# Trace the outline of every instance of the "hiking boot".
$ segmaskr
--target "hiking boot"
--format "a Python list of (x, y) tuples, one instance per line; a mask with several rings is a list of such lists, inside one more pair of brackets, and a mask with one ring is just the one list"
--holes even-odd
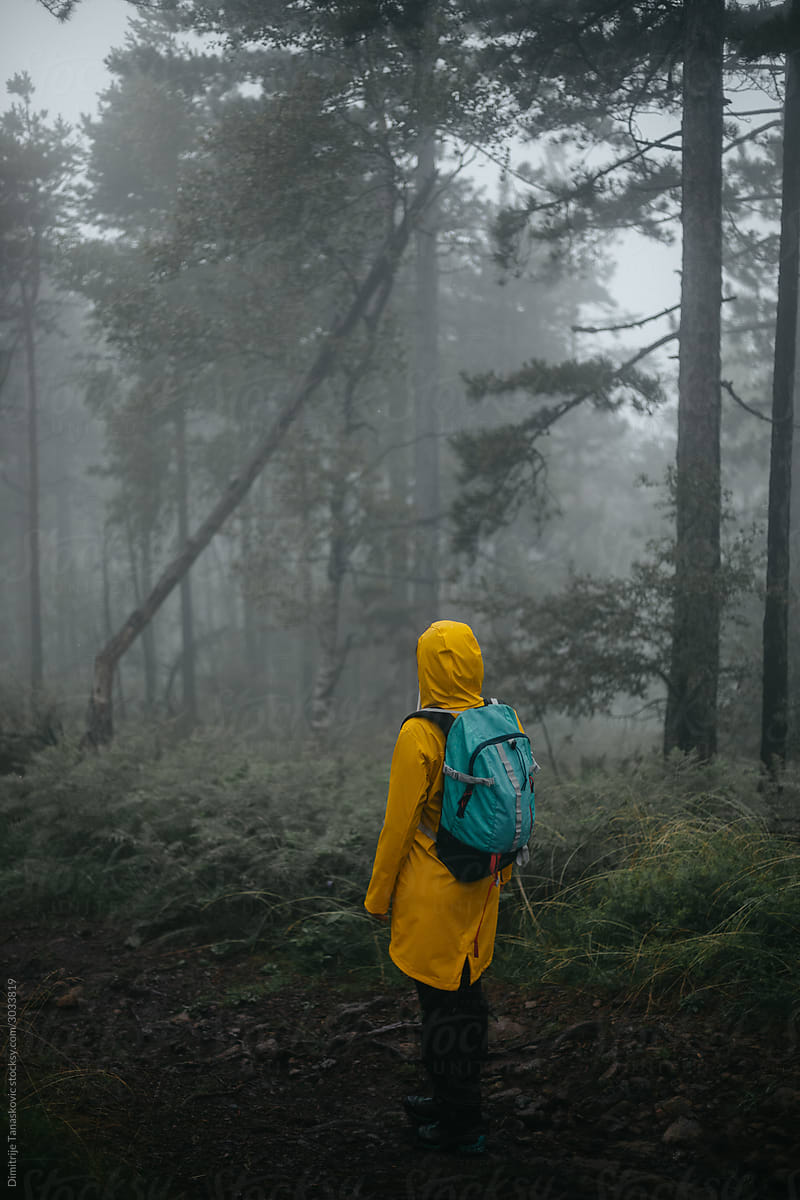
[(471, 1156), (478, 1156), (486, 1153), (486, 1137), (479, 1127), (463, 1130), (447, 1126), (440, 1122), (430, 1124), (421, 1125), (417, 1130), (418, 1143), (428, 1149), (448, 1151)]
[(403, 1102), (406, 1113), (414, 1120), (424, 1123), (436, 1122), (440, 1115), (440, 1107), (434, 1098), (429, 1096), (407, 1095)]

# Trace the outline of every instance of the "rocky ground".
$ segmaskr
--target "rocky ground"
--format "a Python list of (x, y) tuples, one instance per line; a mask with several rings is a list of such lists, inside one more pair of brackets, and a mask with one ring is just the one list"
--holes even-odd
[(405, 1093), (419, 1089), (417, 994), (388, 965), (386, 984), (363, 991), (333, 973), (328, 982), (287, 978), (260, 956), (217, 958), (207, 949), (132, 944), (115, 928), (71, 921), (7, 928), (2, 947), (18, 990), (21, 1119), (16, 1195), (45, 1200), (147, 1197), (151, 1200), (303, 1200), (314, 1197), (348, 1200), (395, 1196), (415, 1200), (589, 1200), (800, 1200), (800, 1019), (761, 1032), (707, 1013), (664, 1014), (551, 988), (527, 990), (486, 977), (491, 1010), (490, 1055), (484, 1078), (491, 1137), (487, 1157), (473, 1160), (418, 1149), (398, 1103)]

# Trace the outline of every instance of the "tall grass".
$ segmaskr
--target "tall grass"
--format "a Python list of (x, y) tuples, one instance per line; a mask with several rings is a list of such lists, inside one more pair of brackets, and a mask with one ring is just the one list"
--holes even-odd
[(516, 977), (556, 982), (656, 999), (671, 998), (695, 1008), (718, 999), (737, 1008), (782, 1015), (800, 1012), (800, 850), (797, 840), (771, 832), (775, 799), (763, 790), (757, 769), (718, 762), (709, 767), (676, 757), (663, 764), (660, 760), (548, 789), (539, 831), (542, 835), (529, 869), (518, 881), (519, 894), (528, 902), (504, 907), (505, 965)]

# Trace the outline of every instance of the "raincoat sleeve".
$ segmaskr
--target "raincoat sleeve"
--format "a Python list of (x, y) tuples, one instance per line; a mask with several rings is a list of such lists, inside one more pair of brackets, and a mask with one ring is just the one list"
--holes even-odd
[(368, 912), (382, 916), (388, 911), (398, 874), (412, 846), (432, 781), (433, 763), (418, 737), (413, 722), (401, 728), (392, 757), (388, 795), (383, 827), (378, 841), (371, 878), (364, 904)]

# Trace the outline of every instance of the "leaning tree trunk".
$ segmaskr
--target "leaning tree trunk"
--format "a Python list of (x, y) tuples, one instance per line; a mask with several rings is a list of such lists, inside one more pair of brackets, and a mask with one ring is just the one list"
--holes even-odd
[(720, 610), (720, 341), (722, 214), (721, 210), (723, 111), (722, 68), (725, 0), (686, 0), (683, 85), (682, 194), (682, 227), (683, 237), (676, 487), (676, 545), (673, 641), (664, 742), (665, 752), (677, 747), (686, 752), (695, 750), (703, 760), (716, 753)]
[(342, 345), (362, 318), (377, 319), (389, 295), (397, 263), (405, 248), (420, 213), (424, 211), (433, 189), (435, 176), (431, 175), (419, 188), (402, 219), (390, 235), (347, 309), (324, 339), (311, 366), (238, 476), (230, 482), (225, 492), (196, 532), (167, 567), (142, 605), (130, 614), (123, 626), (95, 658), (93, 688), (89, 704), (85, 742), (95, 746), (110, 740), (113, 735), (112, 684), (117, 663), (244, 497), (264, 467), (277, 451), (288, 429), (334, 365)]
[[(768, 553), (763, 631), (763, 666), (761, 759), (769, 769), (786, 757), (789, 706), (788, 621), (790, 571), (791, 485), (798, 302), (798, 276), (800, 272), (800, 86), (800, 50), (787, 53), (784, 112), (781, 227), (774, 361), (768, 523)], [(800, 0), (792, 0), (791, 16), (800, 18)]]

